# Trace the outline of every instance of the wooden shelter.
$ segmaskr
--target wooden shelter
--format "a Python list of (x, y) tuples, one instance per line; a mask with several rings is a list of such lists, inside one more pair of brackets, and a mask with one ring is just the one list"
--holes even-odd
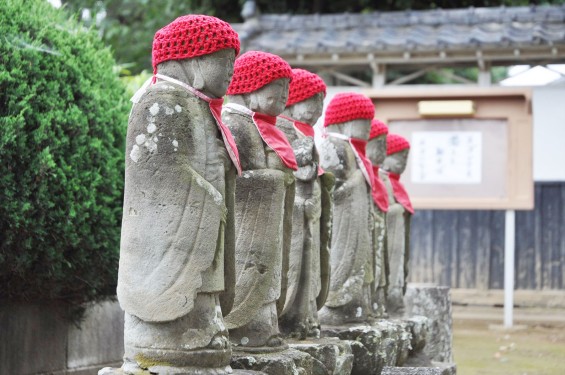
[[(329, 86), (348, 86), (357, 91), (361, 90), (374, 98), (378, 114), (379, 104), (377, 92), (400, 90), (427, 93), (453, 89), (438, 85), (408, 85), (431, 71), (462, 89), (493, 86), (492, 72), (494, 67), (516, 65), (543, 65), (565, 63), (565, 5), (438, 10), (315, 15), (261, 14), (252, 0), (244, 5), (244, 23), (234, 25), (242, 41), (243, 50), (262, 50), (280, 55), (294, 67), (301, 67), (320, 74)], [(420, 209), (414, 217), (412, 231), (411, 280), (417, 282), (433, 282), (457, 288), (498, 289), (504, 286), (505, 228), (505, 211), (496, 205), (497, 209)], [(536, 181), (530, 199), (535, 209), (515, 212), (515, 259), (513, 263), (515, 287), (522, 289), (563, 289), (565, 284), (565, 205), (565, 179)], [(477, 68), (476, 80), (460, 75), (457, 68), (472, 67)], [(537, 158), (544, 150), (538, 149), (530, 158)], [(563, 85), (563, 77), (557, 84)], [(531, 100), (526, 105), (532, 107)]]

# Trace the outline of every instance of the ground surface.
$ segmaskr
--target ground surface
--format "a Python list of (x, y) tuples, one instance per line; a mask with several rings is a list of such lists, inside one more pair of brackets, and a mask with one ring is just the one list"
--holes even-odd
[(462, 296), (455, 291), (453, 298), (454, 357), (459, 375), (483, 374), (502, 375), (565, 375), (565, 307), (556, 302), (559, 296), (550, 296), (546, 303), (537, 302), (540, 293), (533, 293), (530, 299), (526, 296), (514, 302), (518, 305), (514, 310), (515, 330), (502, 330), (503, 309), (496, 297), (490, 299)]

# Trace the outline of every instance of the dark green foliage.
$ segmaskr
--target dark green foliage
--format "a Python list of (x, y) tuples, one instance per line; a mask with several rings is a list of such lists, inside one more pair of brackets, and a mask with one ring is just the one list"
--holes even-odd
[[(151, 57), (152, 43), (155, 32), (180, 16), (188, 14), (204, 14), (216, 16), (229, 21), (238, 20), (240, 9), (239, 2), (232, 0), (130, 0), (63, 0), (65, 7), (75, 13), (78, 19), (82, 19), (84, 9), (88, 9), (91, 17), (83, 20), (85, 24), (95, 26), (100, 30), (103, 39), (106, 44), (112, 46), (117, 60), (120, 64), (127, 64), (131, 69), (132, 73), (137, 74), (143, 70), (151, 70)], [(100, 17), (103, 13), (104, 17)]]
[(55, 9), (44, 0), (1, 0), (0, 5), (0, 277), (0, 299), (21, 300), (45, 300), (62, 299), (74, 304), (96, 299), (115, 291), (119, 245), (123, 185), (124, 143), (128, 109), (123, 87), (113, 70), (114, 62), (110, 52), (103, 44), (95, 32), (86, 30), (63, 11)]

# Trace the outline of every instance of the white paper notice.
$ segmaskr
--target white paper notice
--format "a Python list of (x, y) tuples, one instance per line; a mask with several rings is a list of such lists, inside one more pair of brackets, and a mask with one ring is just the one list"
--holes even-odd
[(482, 172), (482, 132), (468, 131), (427, 131), (425, 132), (413, 132), (411, 141), (412, 170), (411, 177), (413, 183), (428, 184), (480, 184)]

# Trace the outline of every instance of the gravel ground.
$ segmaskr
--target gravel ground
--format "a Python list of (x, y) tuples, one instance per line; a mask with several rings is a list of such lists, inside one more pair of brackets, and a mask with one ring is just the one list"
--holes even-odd
[(538, 306), (516, 307), (514, 311), (514, 321), (515, 325), (513, 329), (502, 329), (503, 309), (489, 304), (480, 305), (468, 304), (462, 304), (454, 299), (455, 304), (453, 308), (453, 345), (454, 359), (457, 365), (457, 374), (462, 375), (480, 374), (507, 375), (565, 375), (565, 307), (542, 307)]

